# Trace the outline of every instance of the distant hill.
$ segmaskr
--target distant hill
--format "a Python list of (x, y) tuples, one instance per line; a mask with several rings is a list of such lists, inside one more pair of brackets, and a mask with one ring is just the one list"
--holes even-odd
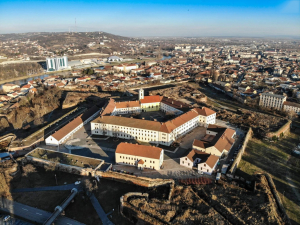
[[(104, 53), (109, 53), (115, 51), (121, 51), (126, 49), (122, 45), (125, 41), (134, 40), (133, 38), (124, 37), (104, 32), (79, 32), (75, 33), (63, 32), (37, 32), (33, 33), (22, 33), (4, 34), (0, 35), (1, 41), (9, 41), (14, 40), (27, 41), (28, 39), (31, 41), (38, 41), (38, 44), (50, 51), (61, 50), (66, 49), (69, 47), (76, 48), (84, 51), (80, 53), (84, 53), (95, 52), (96, 49)], [(87, 45), (92, 42), (96, 42), (96, 45), (92, 47), (88, 47)], [(99, 41), (105, 44), (103, 45), (99, 45)]]

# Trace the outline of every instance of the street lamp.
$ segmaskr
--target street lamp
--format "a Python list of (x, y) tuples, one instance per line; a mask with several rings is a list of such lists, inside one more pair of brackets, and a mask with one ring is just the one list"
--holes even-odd
[(56, 185), (58, 185), (57, 182), (57, 178), (55, 173), (55, 175)]

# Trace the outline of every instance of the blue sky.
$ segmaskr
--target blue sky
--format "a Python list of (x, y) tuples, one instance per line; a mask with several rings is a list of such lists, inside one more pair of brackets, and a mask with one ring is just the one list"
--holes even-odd
[(0, 0), (0, 33), (41, 32), (59, 32), (71, 30), (75, 30), (75, 17), (77, 22), (77, 31), (103, 31), (126, 36), (268, 36), (277, 35), (300, 36), (300, 0), (259, 0), (242, 0), (238, 1), (234, 0), (229, 1), (225, 0), (200, 0), (196, 1), (192, 0), (188, 1), (167, 0), (153, 1), (141, 0), (137, 1), (123, 0), (116, 1), (86, 0), (77, 1), (39, 0)]

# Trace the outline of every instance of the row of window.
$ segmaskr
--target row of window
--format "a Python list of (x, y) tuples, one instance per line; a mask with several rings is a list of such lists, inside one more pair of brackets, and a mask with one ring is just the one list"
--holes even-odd
[[(139, 159), (131, 157), (128, 157), (120, 156), (121, 159), (125, 159), (132, 160), (139, 161)], [(150, 160), (150, 163), (155, 163), (155, 161)], [(147, 162), (147, 160), (142, 160), (145, 162)]]

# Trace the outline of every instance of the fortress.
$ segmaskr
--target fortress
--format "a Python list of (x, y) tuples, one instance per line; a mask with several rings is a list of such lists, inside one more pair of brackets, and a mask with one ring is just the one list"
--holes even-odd
[[(91, 133), (95, 135), (103, 135), (112, 137), (116, 137), (124, 139), (135, 139), (139, 141), (170, 146), (175, 141), (198, 126), (202, 126), (206, 127), (210, 124), (215, 124), (216, 116), (216, 112), (206, 107), (198, 108), (192, 108), (188, 105), (179, 101), (161, 96), (144, 96), (144, 89), (139, 89), (139, 101), (115, 102), (112, 98), (100, 112), (100, 116), (91, 122)], [(155, 111), (161, 111), (165, 113), (172, 113), (178, 117), (165, 122), (152, 121), (141, 119), (137, 119), (130, 117), (123, 117), (120, 115), (129, 114), (136, 114)]]

